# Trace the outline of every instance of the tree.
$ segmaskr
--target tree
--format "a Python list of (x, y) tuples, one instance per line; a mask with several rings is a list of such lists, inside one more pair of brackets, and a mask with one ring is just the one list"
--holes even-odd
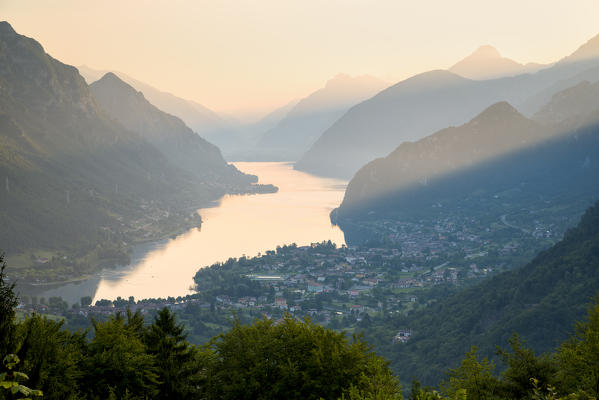
[(383, 392), (383, 384), (393, 385), (387, 364), (375, 364), (367, 344), (356, 337), (350, 343), (343, 334), (312, 323), (308, 318), (303, 323), (287, 315), (280, 323), (276, 324), (270, 319), (259, 320), (248, 326), (235, 321), (230, 331), (215, 338), (203, 349), (202, 356), (205, 367), (205, 397), (211, 399), (270, 399), (275, 398), (298, 399), (334, 399), (349, 395), (352, 383), (357, 393), (372, 393), (372, 387), (367, 384), (369, 378), (378, 377), (374, 389)]
[(63, 329), (63, 321), (58, 322), (33, 314), (18, 326), (17, 334), (19, 349), (17, 354), (23, 361), (23, 371), (28, 374), (32, 386), (43, 390), (47, 399), (72, 399), (79, 398), (79, 380), (81, 376), (81, 361), (86, 348), (86, 332), (78, 333), (71, 333)]
[(494, 397), (497, 391), (499, 383), (496, 377), (493, 376), (494, 364), (485, 357), (482, 361), (479, 361), (477, 355), (477, 349), (474, 345), (462, 361), (460, 366), (455, 369), (450, 369), (447, 373), (447, 379), (441, 383), (441, 390), (444, 395), (450, 398), (460, 397), (460, 393), (466, 392), (468, 400), (479, 400), (490, 399)]
[[(518, 335), (514, 334), (510, 340), (511, 353), (500, 349), (499, 348), (498, 353), (502, 358), (508, 367), (502, 374), (502, 387), (503, 395), (508, 398), (530, 398), (533, 394), (535, 390), (547, 389), (553, 383), (556, 370), (556, 365), (553, 359), (547, 355), (540, 356), (536, 356), (533, 350), (525, 347)], [(534, 382), (530, 380), (534, 378)]]
[(157, 394), (158, 378), (154, 356), (147, 353), (139, 332), (138, 315), (129, 313), (127, 323), (121, 313), (118, 313), (102, 324), (92, 319), (95, 335), (89, 344), (87, 354), (84, 360), (84, 373), (82, 386), (86, 391), (90, 399), (103, 399), (109, 397), (111, 390), (117, 398), (122, 398), (126, 395), (132, 394), (139, 398), (152, 398)]
[(576, 327), (575, 334), (568, 340), (562, 344), (557, 353), (558, 365), (558, 388), (560, 392), (569, 393), (584, 393), (587, 397), (599, 398), (599, 296), (593, 305), (589, 308), (587, 321), (579, 322)]
[(393, 375), (388, 367), (388, 362), (372, 353), (368, 354), (367, 366), (360, 376), (357, 382), (351, 384), (347, 398), (350, 400), (402, 400), (401, 387), (397, 378)]
[(81, 297), (80, 302), (81, 306), (86, 307), (91, 305), (92, 301), (92, 300), (91, 296), (83, 296), (85, 297)]
[[(419, 381), (413, 380), (412, 384), (411, 389), (409, 400), (450, 400), (449, 398), (444, 397), (437, 391), (426, 387), (423, 389)], [(467, 400), (467, 396), (466, 389), (458, 389), (451, 400), (463, 400)]]
[[(24, 381), (28, 380), (28, 376), (22, 372), (14, 371), (14, 369), (20, 361), (18, 357), (14, 354), (9, 354), (3, 358), (3, 362), (4, 366), (7, 370), (7, 372), (0, 373), (0, 388), (7, 390), (10, 394), (11, 398), (21, 398), (25, 400), (30, 399), (33, 397), (42, 397), (43, 395), (42, 391), (38, 390), (33, 390), (19, 383), (19, 381)], [(14, 397), (16, 396), (25, 396), (23, 397)]]
[(4, 260), (4, 254), (0, 252), (0, 357), (3, 358), (14, 350), (14, 339), (15, 325), (14, 321), (15, 315), (15, 308), (18, 304), (18, 299), (14, 292), (14, 283), (10, 284), (6, 283), (6, 277), (5, 272), (6, 264)]
[(198, 379), (197, 372), (198, 368), (197, 361), (197, 349), (188, 343), (184, 331), (184, 325), (176, 323), (175, 316), (166, 307), (159, 311), (154, 320), (144, 334), (144, 341), (150, 354), (155, 357), (160, 382), (156, 399), (188, 399), (195, 393)]

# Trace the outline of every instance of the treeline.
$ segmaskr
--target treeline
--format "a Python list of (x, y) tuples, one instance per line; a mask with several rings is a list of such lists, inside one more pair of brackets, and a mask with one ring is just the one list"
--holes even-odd
[[(92, 321), (93, 331), (90, 340), (86, 331), (71, 332), (62, 328), (62, 323), (34, 314), (21, 321), (15, 319), (16, 296), (11, 285), (6, 284), (3, 265), (0, 274), (0, 356), (4, 359), (0, 379), (0, 399), (42, 397), (48, 399), (350, 399), (402, 399), (401, 386), (384, 359), (376, 355), (360, 337), (347, 338), (345, 334), (321, 327), (307, 320), (302, 322), (288, 316), (277, 322), (267, 319), (257, 320), (249, 326), (234, 320), (229, 332), (218, 335), (202, 346), (193, 346), (186, 339), (183, 327), (165, 307), (148, 325), (140, 313), (115, 314), (104, 322)], [(588, 319), (577, 325), (576, 334), (566, 341), (552, 354), (537, 356), (515, 335), (510, 342), (511, 351), (497, 350), (508, 367), (499, 375), (495, 375), (493, 362), (479, 358), (474, 348), (467, 354), (458, 368), (450, 370), (437, 390), (422, 387), (414, 380), (409, 395), (409, 399), (596, 399), (599, 394), (599, 302), (589, 309)]]

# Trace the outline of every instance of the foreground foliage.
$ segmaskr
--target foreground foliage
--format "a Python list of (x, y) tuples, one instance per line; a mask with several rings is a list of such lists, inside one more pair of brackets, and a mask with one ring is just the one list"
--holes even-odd
[[(219, 335), (203, 346), (197, 347), (187, 342), (183, 326), (167, 308), (160, 311), (151, 324), (146, 325), (140, 313), (117, 313), (104, 322), (93, 321), (93, 332), (71, 332), (63, 328), (63, 324), (35, 314), (28, 316), (21, 322), (16, 322), (14, 308), (17, 303), (12, 286), (6, 284), (3, 269), (0, 273), (1, 305), (0, 325), (6, 345), (1, 350), (11, 353), (9, 359), (22, 359), (20, 378), (28, 377), (28, 385), (40, 391), (28, 391), (28, 395), (44, 393), (45, 399), (288, 399), (401, 399), (400, 383), (392, 374), (386, 361), (372, 353), (368, 345), (358, 337), (348, 340), (344, 335), (308, 321), (299, 321), (289, 316), (276, 323), (268, 319), (257, 320), (250, 326), (235, 320), (230, 331)], [(2, 383), (3, 387), (20, 387), (25, 394), (28, 388), (16, 382), (6, 364), (1, 372), (8, 383)], [(0, 399), (13, 397), (0, 392)]]
[(268, 319), (259, 320), (250, 326), (245, 326), (236, 321), (230, 331), (215, 338), (207, 345), (204, 355), (207, 359), (206, 390), (207, 398), (230, 399), (266, 399), (275, 398), (298, 399), (335, 399), (350, 394), (366, 396), (389, 392), (398, 396), (400, 386), (391, 373), (386, 362), (369, 351), (367, 344), (355, 337), (350, 343), (343, 334), (324, 328), (309, 321), (301, 322), (288, 316), (278, 324)]

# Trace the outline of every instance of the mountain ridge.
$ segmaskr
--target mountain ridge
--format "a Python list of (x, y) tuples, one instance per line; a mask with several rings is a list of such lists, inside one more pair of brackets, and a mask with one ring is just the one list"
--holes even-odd
[(492, 79), (502, 77), (534, 72), (547, 66), (533, 63), (521, 64), (508, 58), (502, 57), (498, 50), (494, 47), (490, 45), (482, 45), (470, 55), (459, 61), (448, 69), (450, 71), (467, 78), (479, 80), (484, 79)]
[(207, 107), (193, 100), (185, 99), (168, 92), (161, 90), (119, 71), (98, 70), (82, 65), (77, 68), (89, 85), (93, 83), (109, 72), (113, 73), (138, 91), (142, 92), (148, 101), (159, 109), (183, 120), (192, 130), (219, 147), (223, 153), (229, 155), (249, 146), (248, 138), (239, 131), (239, 127), (224, 116), (218, 114)]
[(490, 105), (500, 101), (507, 101), (523, 111), (525, 115), (532, 115), (558, 91), (564, 89), (557, 82), (578, 78), (570, 86), (588, 78), (584, 73), (599, 68), (599, 49), (595, 49), (594, 40), (583, 53), (593, 56), (583, 60), (578, 56), (580, 49), (556, 64), (533, 73), (487, 80), (473, 80), (461, 77), (448, 71), (429, 71), (398, 82), (369, 99), (351, 108), (325, 131), (295, 165), (297, 169), (321, 175), (349, 178), (362, 166), (375, 158), (384, 156), (403, 142), (416, 140), (445, 127), (463, 124)]
[[(39, 249), (61, 255), (53, 260), (51, 266), (23, 266), (11, 272), (22, 278), (47, 280), (66, 279), (92, 272), (100, 265), (99, 260), (109, 257), (126, 263), (128, 247), (132, 242), (159, 237), (175, 223), (180, 229), (198, 226), (200, 220), (193, 211), (227, 193), (256, 192), (265, 188), (251, 186), (257, 177), (245, 175), (225, 163), (212, 145), (206, 145), (217, 158), (203, 160), (207, 174), (194, 174), (176, 165), (141, 133), (126, 128), (104, 109), (75, 67), (64, 64), (48, 55), (36, 40), (17, 34), (6, 21), (0, 24), (0, 175), (4, 184), (0, 192), (0, 222), (4, 228), (0, 234), (0, 241), (8, 255)], [(197, 143), (205, 143), (189, 129), (186, 135)], [(121, 85), (110, 74), (107, 79)], [(134, 91), (134, 98), (144, 99)], [(151, 106), (160, 116), (165, 114)]]
[(308, 149), (311, 144), (317, 139), (318, 135), (335, 121), (351, 106), (375, 94), (386, 86), (384, 82), (367, 75), (353, 77), (343, 74), (339, 74), (327, 81), (324, 87), (313, 92), (299, 101), (275, 126), (264, 133), (256, 146), (257, 151), (269, 154), (276, 159), (286, 161), (295, 160)]
[(169, 161), (181, 168), (199, 177), (213, 175), (215, 181), (242, 180), (243, 174), (239, 173), (234, 167), (227, 165), (218, 148), (203, 139), (184, 124), (179, 118), (163, 112), (146, 100), (142, 92), (137, 91), (113, 73), (109, 72), (100, 79), (90, 85), (90, 89), (101, 106), (111, 116), (128, 129), (138, 133), (162, 152)]
[(467, 123), (457, 127), (445, 128), (416, 142), (404, 142), (386, 157), (377, 159), (360, 169), (349, 183), (342, 203), (339, 209), (339, 215), (343, 215), (346, 209), (350, 209), (402, 190), (408, 190), (412, 187), (417, 187), (425, 181), (438, 179), (485, 161), (502, 156), (522, 147), (525, 142), (529, 145), (547, 137), (535, 122), (526, 118), (507, 102), (499, 102), (489, 107)]

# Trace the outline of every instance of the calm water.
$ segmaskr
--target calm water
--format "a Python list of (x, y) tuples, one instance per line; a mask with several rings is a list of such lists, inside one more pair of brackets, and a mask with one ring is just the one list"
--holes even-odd
[(329, 239), (339, 245), (345, 243), (342, 231), (330, 223), (329, 212), (341, 203), (347, 181), (319, 177), (293, 170), (291, 164), (264, 162), (239, 162), (235, 164), (242, 172), (258, 175), (260, 183), (271, 183), (279, 187), (279, 192), (272, 194), (225, 196), (217, 206), (198, 210), (203, 220), (201, 230), (193, 229), (173, 239), (157, 243), (146, 244), (135, 247), (132, 256), (132, 262), (129, 266), (107, 270), (79, 284), (71, 284), (37, 293), (38, 297), (62, 296), (69, 304), (79, 301), (80, 297), (90, 295), (95, 299), (133, 296), (137, 299), (152, 297), (164, 297), (191, 294), (192, 277), (199, 268), (220, 261), (224, 261), (230, 257), (253, 256), (284, 244), (296, 243), (302, 245)]

